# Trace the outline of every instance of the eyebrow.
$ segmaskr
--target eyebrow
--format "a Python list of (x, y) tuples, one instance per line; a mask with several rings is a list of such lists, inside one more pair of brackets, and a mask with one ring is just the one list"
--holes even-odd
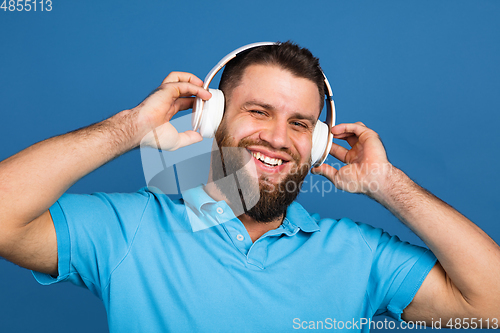
[[(242, 108), (247, 109), (253, 106), (258, 106), (263, 108), (264, 109), (272, 111), (276, 111), (278, 109), (277, 108), (270, 104), (259, 101), (253, 100), (245, 102), (242, 106)], [(310, 121), (313, 126), (316, 123), (317, 119), (313, 116), (307, 116), (299, 112), (295, 112), (290, 116), (293, 118), (299, 119), (306, 120)]]

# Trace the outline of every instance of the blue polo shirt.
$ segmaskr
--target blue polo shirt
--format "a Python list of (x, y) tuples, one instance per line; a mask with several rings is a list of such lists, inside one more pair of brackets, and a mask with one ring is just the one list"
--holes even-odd
[(132, 194), (65, 195), (49, 209), (57, 232), (59, 276), (55, 277), (34, 272), (36, 279), (42, 284), (68, 281), (87, 288), (102, 300), (106, 308), (110, 332), (271, 332), (294, 331), (305, 322), (323, 322), (325, 328), (335, 324), (356, 323), (353, 330), (369, 331), (369, 326), (358, 326), (376, 314), (387, 314), (399, 320), (403, 310), (410, 302), (436, 260), (429, 250), (411, 245), (370, 226), (348, 220), (321, 219), (310, 215), (299, 203), (290, 204), (283, 225), (252, 242), (245, 228), (224, 201), (216, 202), (199, 187), (188, 191), (178, 200), (144, 189)]

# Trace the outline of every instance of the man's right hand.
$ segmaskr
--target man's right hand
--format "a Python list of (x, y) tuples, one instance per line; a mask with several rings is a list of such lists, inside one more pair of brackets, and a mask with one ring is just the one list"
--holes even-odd
[(207, 101), (211, 96), (210, 92), (202, 88), (203, 82), (197, 77), (192, 74), (183, 72), (171, 72), (165, 79), (159, 87), (148, 96), (145, 100), (132, 110), (138, 113), (137, 123), (140, 129), (139, 132), (144, 134), (141, 144), (170, 151), (201, 141), (203, 137), (198, 133), (190, 130), (180, 134), (169, 122), (174, 115), (179, 111), (191, 108), (194, 101), (193, 95), (201, 98)]
[(162, 149), (173, 150), (201, 140), (201, 135), (192, 131), (180, 133), (168, 122), (177, 112), (191, 107), (195, 96), (208, 100), (212, 95), (201, 87), (203, 83), (200, 79), (190, 73), (172, 72), (155, 91), (136, 107), (130, 110), (125, 110), (101, 122), (79, 130), (51, 138), (35, 144), (0, 163), (0, 256), (22, 267), (54, 275), (58, 275), (58, 259), (56, 234), (49, 209), (70, 186), (89, 173), (118, 156), (138, 146), (142, 142), (158, 147), (152, 130), (157, 133)]

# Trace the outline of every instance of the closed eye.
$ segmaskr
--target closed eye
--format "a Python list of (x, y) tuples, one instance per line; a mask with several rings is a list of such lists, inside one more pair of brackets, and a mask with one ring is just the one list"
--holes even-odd
[(299, 128), (303, 129), (307, 129), (309, 128), (308, 125), (302, 122), (296, 121), (291, 122), (292, 125)]
[(249, 112), (254, 114), (257, 115), (265, 115), (267, 114), (263, 111), (259, 110), (249, 110)]

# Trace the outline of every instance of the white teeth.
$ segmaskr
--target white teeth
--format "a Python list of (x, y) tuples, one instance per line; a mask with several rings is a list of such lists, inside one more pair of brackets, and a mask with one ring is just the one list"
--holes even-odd
[(266, 163), (274, 166), (278, 165), (278, 166), (282, 164), (284, 162), (280, 159), (276, 158), (271, 158), (260, 153), (261, 152), (255, 152), (257, 153), (252, 152), (252, 154), (255, 158), (260, 160)]

